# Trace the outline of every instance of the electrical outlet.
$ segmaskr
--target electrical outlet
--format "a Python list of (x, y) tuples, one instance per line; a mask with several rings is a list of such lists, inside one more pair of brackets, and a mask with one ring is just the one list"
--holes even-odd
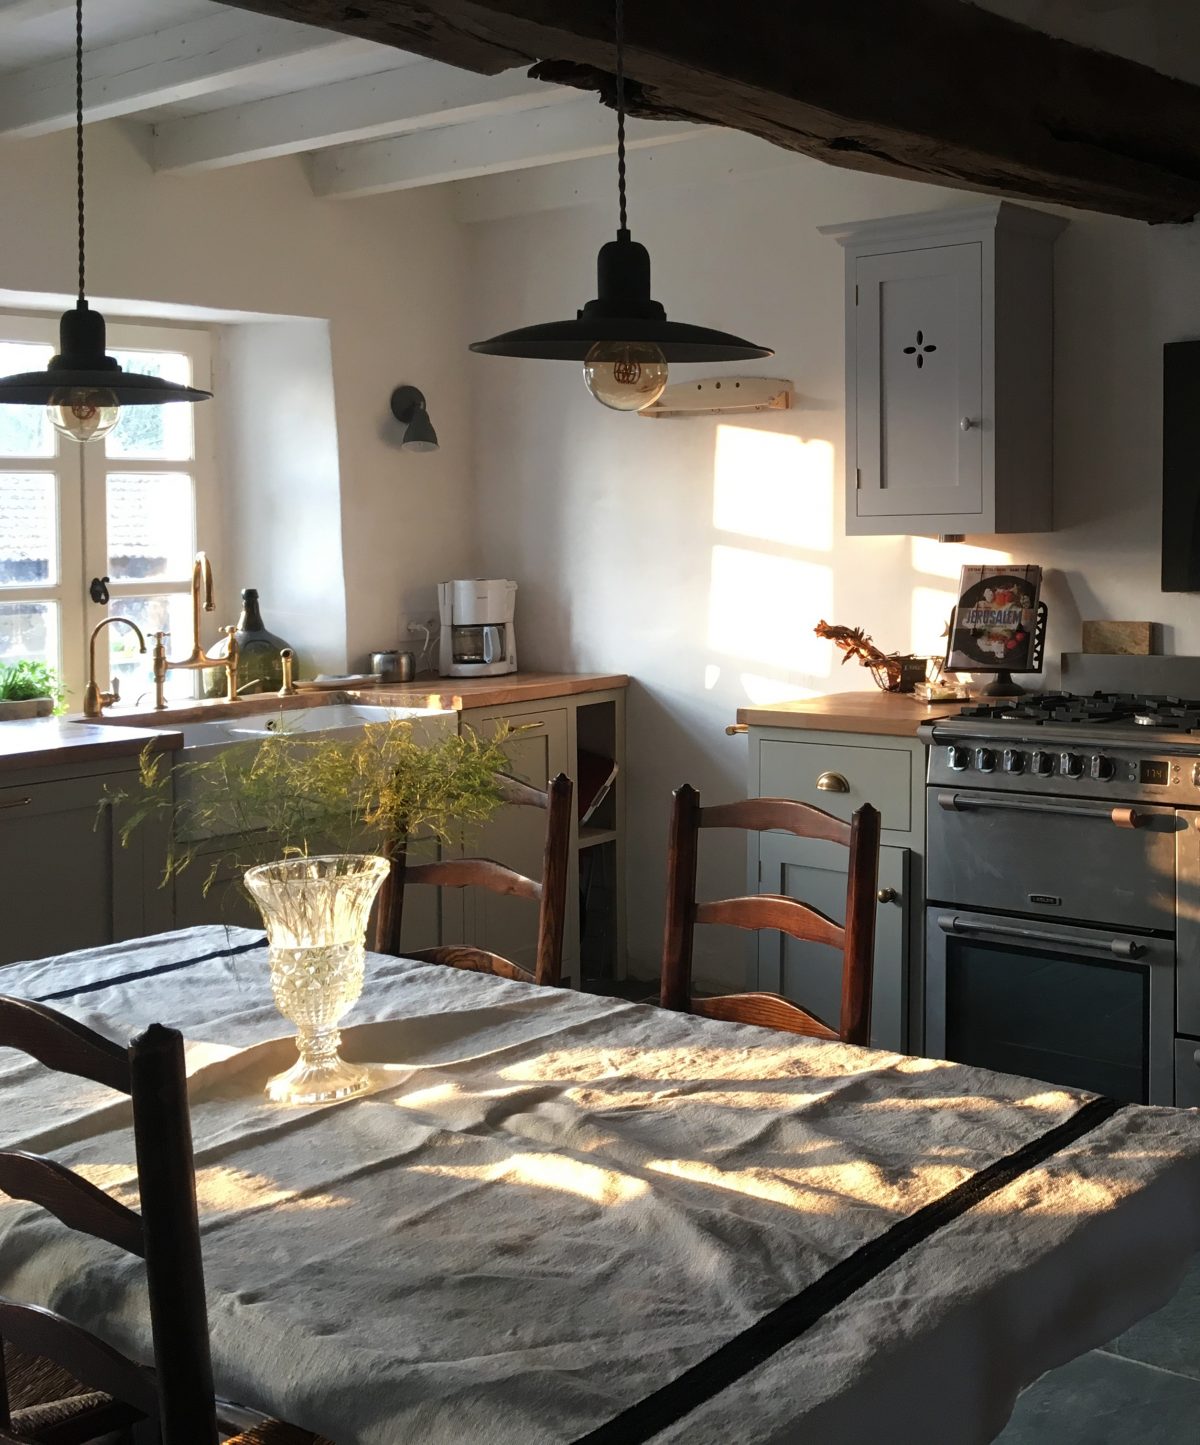
[(431, 636), (438, 630), (438, 619), (432, 617), (416, 621), (408, 621), (407, 626), (407, 635), (422, 637), (427, 633)]

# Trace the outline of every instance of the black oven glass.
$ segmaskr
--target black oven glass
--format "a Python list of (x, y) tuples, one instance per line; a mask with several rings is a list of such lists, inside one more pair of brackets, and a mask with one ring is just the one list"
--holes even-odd
[(1007, 945), (948, 939), (946, 961), (946, 1055), (951, 1060), (1094, 1092), (1126, 1102), (1147, 1102), (1149, 1050), (1149, 970), (1137, 966), (1046, 954)]

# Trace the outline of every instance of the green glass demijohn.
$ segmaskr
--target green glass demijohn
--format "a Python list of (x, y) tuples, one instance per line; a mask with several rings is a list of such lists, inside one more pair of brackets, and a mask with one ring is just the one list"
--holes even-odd
[[(240, 693), (260, 694), (276, 692), (283, 686), (281, 650), (291, 645), (265, 627), (259, 605), (259, 594), (257, 588), (247, 588), (242, 591), (243, 606), (235, 634), (239, 648), (238, 687)], [(222, 669), (212, 669), (205, 672), (205, 695), (211, 697), (224, 696), (225, 675)], [(224, 657), (228, 651), (228, 637), (223, 637), (207, 651), (212, 658)], [(256, 680), (260, 683), (258, 687), (247, 686)]]

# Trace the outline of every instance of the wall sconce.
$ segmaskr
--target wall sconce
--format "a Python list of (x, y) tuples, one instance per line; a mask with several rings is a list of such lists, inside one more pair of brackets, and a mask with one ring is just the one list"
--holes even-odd
[(437, 435), (428, 415), (425, 396), (417, 387), (405, 385), (397, 388), (393, 391), (390, 402), (391, 414), (406, 427), (401, 443), (402, 449), (413, 452), (427, 452), (436, 451), (439, 445)]

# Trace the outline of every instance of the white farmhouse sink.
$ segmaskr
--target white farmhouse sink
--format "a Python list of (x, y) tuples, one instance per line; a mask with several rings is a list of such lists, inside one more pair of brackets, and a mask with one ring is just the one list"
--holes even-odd
[(418, 707), (391, 707), (351, 704), (331, 704), (322, 706), (201, 722), (184, 723), (181, 727), (185, 752), (210, 748), (215, 749), (262, 740), (274, 734), (301, 735), (317, 734), (351, 740), (368, 724), (400, 719), (412, 721), (416, 738), (431, 741), (457, 731), (457, 713), (453, 710)]

